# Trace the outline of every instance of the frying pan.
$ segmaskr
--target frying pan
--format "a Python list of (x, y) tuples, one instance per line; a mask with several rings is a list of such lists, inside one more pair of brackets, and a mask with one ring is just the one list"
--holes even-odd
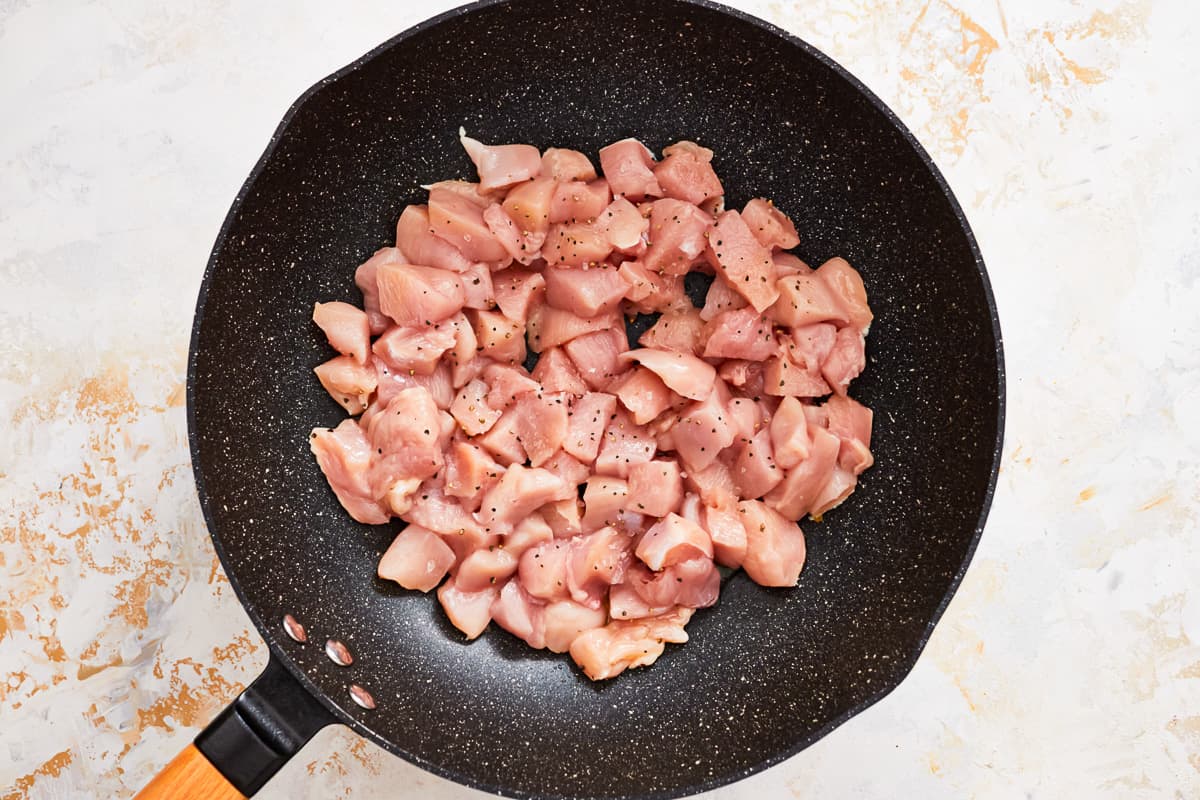
[[(189, 433), (196, 481), (208, 528), (233, 587), (271, 650), (267, 670), (144, 791), (143, 797), (233, 797), (252, 794), (322, 726), (337, 722), (425, 769), (475, 788), (515, 797), (668, 798), (714, 788), (786, 759), (883, 697), (907, 675), (963, 575), (980, 535), (996, 479), (1003, 424), (1003, 367), (999, 327), (984, 264), (961, 209), (929, 157), (891, 111), (843, 68), (804, 42), (749, 16), (700, 0), (612, 0), (599, 7), (567, 0), (497, 0), (454, 10), (403, 33), (309, 90), (289, 110), (231, 208), (211, 255), (197, 305), (188, 372)], [(576, 148), (593, 155), (604, 143), (635, 135), (655, 150), (684, 137), (712, 147), (732, 207), (756, 195), (772, 198), (795, 220), (802, 242), (796, 253), (811, 264), (841, 254), (862, 271), (876, 316), (868, 343), (869, 364), (854, 393), (875, 410), (874, 464), (849, 500), (820, 523), (807, 523), (809, 559), (796, 589), (762, 589), (738, 573), (726, 582), (716, 607), (696, 614), (686, 646), (670, 647), (654, 666), (592, 684), (562, 656), (547, 654), (494, 628), (470, 644), (447, 623), (432, 596), (403, 591), (375, 576), (376, 563), (398, 528), (355, 524), (341, 509), (307, 449), (308, 431), (344, 417), (311, 373), (331, 353), (309, 318), (314, 300), (361, 301), (352, 282), (353, 267), (394, 238), (394, 223), (404, 204), (424, 201), (423, 182), (474, 173), (455, 136), (460, 125), (483, 140)], [(354, 663), (339, 667), (324, 652), (327, 638), (346, 644)], [(307, 642), (294, 641), (280, 624), (288, 613), (305, 626)], [(376, 707), (364, 709), (349, 694), (352, 684), (369, 693)]]

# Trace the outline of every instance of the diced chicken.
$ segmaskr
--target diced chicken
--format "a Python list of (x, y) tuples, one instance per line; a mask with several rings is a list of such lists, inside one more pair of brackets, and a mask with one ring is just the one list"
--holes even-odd
[(828, 480), (818, 493), (812, 504), (812, 508), (809, 513), (812, 518), (819, 521), (826, 512), (841, 504), (856, 489), (857, 479), (854, 473), (840, 466), (836, 465)]
[[(454, 397), (454, 390), (452, 382), (452, 368), (444, 362), (437, 366), (430, 375), (422, 375), (407, 371), (399, 371), (389, 368), (382, 359), (373, 359), (378, 383), (375, 402), (384, 407), (401, 391), (411, 388), (421, 388), (429, 391), (439, 409), (449, 409)], [(368, 415), (364, 414), (364, 421)]]
[(571, 555), (567, 565), (567, 584), (571, 599), (591, 608), (601, 608), (610, 586), (623, 580), (633, 559), (632, 553), (633, 537), (622, 530), (623, 524), (619, 523), (615, 526), (603, 527), (585, 536), (573, 538), (570, 543)]
[(753, 581), (764, 586), (783, 587), (796, 585), (806, 557), (805, 538), (799, 526), (762, 502), (755, 500), (745, 500), (738, 503), (738, 510), (741, 515), (747, 538), (747, 551), (742, 567)]
[(775, 273), (777, 278), (781, 278), (798, 274), (812, 274), (813, 270), (804, 262), (796, 256), (790, 253), (776, 251), (772, 255), (772, 259), (775, 266)]
[(502, 414), (499, 420), (491, 427), (487, 433), (477, 439), (478, 443), (493, 455), (496, 460), (505, 465), (521, 464), (528, 460), (520, 439), (518, 414), (515, 408), (510, 408)]
[(369, 364), (363, 365), (349, 355), (340, 355), (314, 368), (319, 381), (329, 394), (353, 416), (365, 411), (378, 384), (375, 368)]
[(618, 360), (618, 355), (628, 349), (628, 342), (624, 328), (618, 317), (614, 322), (619, 326), (592, 332), (573, 338), (564, 345), (564, 349), (586, 384), (594, 391), (605, 388), (609, 383), (621, 370)]
[(773, 305), (779, 297), (779, 290), (775, 284), (774, 266), (769, 250), (759, 243), (739, 213), (731, 210), (720, 214), (708, 237), (708, 249), (709, 259), (720, 276), (743, 297), (760, 313)]
[(605, 431), (600, 450), (595, 462), (596, 473), (603, 475), (612, 475), (622, 478), (628, 478), (630, 466), (651, 460), (656, 449), (656, 440), (650, 433), (640, 426), (622, 409), (617, 409), (614, 414)]
[(502, 203), (503, 209), (516, 225), (522, 237), (541, 237), (542, 243), (550, 225), (550, 208), (557, 185), (555, 180), (547, 178), (539, 178), (516, 186), (508, 192)]
[(493, 619), (500, 627), (537, 649), (545, 647), (543, 615), (545, 604), (530, 595), (522, 586), (520, 580), (513, 580), (504, 585), (491, 607), (490, 611)]
[(670, 390), (683, 397), (695, 400), (703, 400), (712, 393), (717, 371), (709, 364), (690, 354), (674, 351), (666, 351), (647, 348), (642, 348), (622, 354), (619, 361), (637, 363), (657, 375)]
[(534, 546), (524, 551), (519, 560), (518, 576), (522, 588), (531, 595), (542, 600), (552, 600), (567, 599), (569, 595), (568, 579), (567, 575), (568, 565), (573, 554), (570, 542), (562, 539), (554, 539)]
[(599, 224), (613, 249), (625, 255), (635, 256), (645, 252), (648, 239), (649, 221), (636, 206), (623, 197), (617, 197), (599, 216)]
[(769, 431), (763, 428), (748, 442), (741, 442), (734, 446), (734, 457), (731, 467), (731, 475), (740, 495), (746, 498), (761, 498), (782, 481), (783, 473), (774, 462), (772, 445)]
[(748, 305), (746, 299), (732, 288), (725, 279), (717, 274), (710, 285), (706, 295), (705, 305), (700, 312), (701, 320), (710, 321), (723, 313), (743, 308)]
[(693, 613), (692, 609), (678, 608), (666, 614), (638, 620), (613, 621), (603, 627), (584, 632), (574, 639), (570, 646), (571, 657), (591, 680), (602, 680), (614, 677), (626, 669), (650, 665), (664, 652), (666, 642), (683, 643), (688, 639), (684, 627)]
[(814, 502), (835, 468), (840, 445), (838, 438), (822, 428), (810, 428), (812, 439), (808, 456), (795, 467), (784, 471), (784, 480), (763, 498), (764, 502), (788, 519), (799, 519), (811, 510)]
[(629, 138), (611, 144), (598, 151), (602, 171), (611, 188), (614, 195), (636, 201), (648, 196), (658, 197), (662, 195), (662, 190), (653, 172), (654, 161), (652, 153), (639, 140)]
[(589, 265), (601, 263), (612, 252), (612, 247), (600, 226), (592, 221), (585, 223), (556, 223), (551, 226), (542, 249), (542, 254), (549, 266), (556, 267)]
[(565, 268), (550, 266), (543, 272), (547, 294), (547, 301), (551, 306), (569, 311), (581, 317), (590, 318), (614, 310), (630, 287), (628, 283), (616, 267), (604, 263), (585, 268)]
[(376, 501), (370, 489), (369, 476), (372, 449), (364, 433), (354, 420), (345, 419), (334, 429), (315, 428), (310, 435), (310, 448), (316, 457), (318, 464), (342, 506), (356, 521), (367, 524), (381, 524), (387, 522), (389, 515), (384, 507)]
[(732, 444), (735, 434), (735, 428), (727, 410), (726, 403), (729, 398), (728, 392), (721, 383), (703, 402), (693, 403), (681, 416), (673, 431), (675, 448), (682, 458), (688, 471), (701, 470), (713, 462), (724, 448)]
[(707, 334), (704, 321), (700, 317), (698, 310), (691, 308), (664, 312), (653, 326), (642, 334), (638, 341), (643, 347), (680, 352), (699, 356), (704, 352)]
[(438, 589), (438, 599), (444, 611), (452, 624), (470, 639), (478, 637), (486, 628), (491, 620), (491, 608), (499, 593), (497, 587), (490, 587), (474, 592), (467, 592), (458, 588), (453, 577)]
[(479, 514), (481, 522), (501, 533), (509, 530), (524, 517), (547, 503), (575, 496), (575, 487), (567, 484), (559, 477), (543, 469), (528, 468), (515, 464), (508, 468), (501, 480), (485, 494)]
[(791, 361), (809, 371), (819, 371), (833, 349), (838, 335), (836, 326), (830, 323), (814, 323), (790, 329), (790, 340), (785, 340), (784, 345)]
[(464, 299), (463, 285), (459, 275), (445, 270), (423, 266), (400, 264), (382, 264), (377, 270), (380, 309), (400, 326), (431, 325), (454, 315), (463, 307)]
[(607, 622), (607, 612), (603, 609), (593, 609), (573, 601), (558, 601), (547, 604), (543, 612), (542, 619), (544, 628), (543, 635), (546, 648), (555, 653), (563, 653), (568, 651), (573, 641), (585, 632), (602, 627)]
[(688, 303), (682, 276), (659, 273), (649, 269), (642, 261), (628, 260), (622, 263), (619, 269), (621, 274), (631, 286), (626, 295), (634, 310), (640, 313), (650, 313), (685, 307)]
[(697, 206), (709, 199), (722, 196), (724, 191), (719, 179), (711, 165), (712, 151), (689, 142), (681, 142), (664, 150), (664, 159), (654, 169), (654, 175), (666, 197), (674, 198)]
[(772, 356), (777, 350), (773, 323), (767, 318), (750, 307), (722, 312), (712, 319), (706, 330), (707, 338), (703, 355), (708, 358), (729, 358), (753, 361), (761, 361)]
[(650, 606), (629, 583), (623, 583), (612, 587), (609, 596), (609, 615), (614, 620), (632, 620), (661, 615), (669, 612), (673, 606), (668, 605), (660, 606)]
[[(527, 330), (530, 347), (536, 352), (568, 343), (575, 338), (591, 332), (609, 330), (621, 324), (620, 315), (614, 312), (599, 315), (591, 318), (581, 317), (569, 311), (546, 305), (535, 307), (530, 313), (527, 325)], [(579, 361), (575, 361), (577, 366), (582, 367)]]
[(849, 315), (845, 308), (826, 282), (816, 275), (797, 274), (778, 279), (779, 297), (767, 314), (781, 324), (796, 327), (822, 322), (833, 322), (839, 325), (847, 324)]
[(492, 233), (483, 217), (483, 213), (492, 201), (478, 193), (476, 185), (458, 181), (444, 181), (431, 185), (429, 192), (428, 214), (434, 234), (452, 245), (471, 261), (493, 262), (505, 259), (509, 254)]
[(380, 309), (377, 276), (378, 267), (384, 264), (401, 263), (406, 259), (397, 247), (386, 247), (380, 249), (356, 269), (354, 280), (363, 297), (363, 308), (368, 318), (370, 333), (376, 335), (382, 333), (392, 322)]
[(613, 395), (605, 393), (587, 393), (576, 399), (571, 405), (567, 436), (563, 444), (563, 450), (586, 464), (590, 464), (595, 461), (604, 436), (604, 432), (614, 414), (617, 400)]
[(590, 223), (597, 220), (613, 199), (607, 182), (603, 179), (588, 182), (580, 181), (563, 181), (558, 184), (552, 197), (549, 214), (551, 223), (570, 222)]
[(871, 433), (874, 413), (867, 407), (844, 395), (835, 395), (828, 400), (823, 407), (828, 416), (828, 431), (840, 440), (838, 464), (856, 476), (862, 473), (874, 463), (874, 458), (870, 451)]
[(470, 309), (465, 312), (470, 322), (477, 341), (477, 348), (479, 353), (498, 362), (508, 364), (522, 364), (526, 356), (526, 345), (522, 325), (498, 312)]
[(553, 530), (540, 514), (534, 513), (519, 521), (513, 529), (504, 536), (503, 543), (506, 550), (519, 559), (522, 554), (530, 548), (553, 539)]
[(480, 188), (485, 192), (509, 187), (520, 182), (532, 179), (540, 172), (542, 158), (536, 147), (525, 144), (486, 145), (466, 135), (464, 130), (460, 128), (460, 142), (475, 165), (480, 179)]
[(554, 347), (548, 349), (541, 353), (531, 375), (533, 380), (540, 384), (544, 391), (552, 393), (565, 393), (573, 395), (582, 395), (589, 389), (563, 348)]
[(727, 359), (722, 363), (718, 373), (719, 377), (729, 385), (738, 388), (744, 396), (757, 399), (761, 399), (764, 395), (764, 388), (763, 365), (758, 362), (734, 359)]
[(445, 462), (445, 480), (444, 493), (449, 497), (459, 498), (465, 507), (472, 511), (477, 510), (483, 494), (497, 482), (506, 469), (494, 460), (483, 448), (471, 443), (459, 441), (452, 444), (446, 455)]
[(367, 360), (370, 335), (370, 326), (367, 314), (362, 310), (345, 302), (314, 303), (313, 321), (322, 330), (331, 346), (341, 354), (351, 357), (360, 364), (365, 364)]
[(577, 497), (573, 497), (551, 503), (543, 507), (540, 511), (545, 521), (550, 527), (555, 538), (569, 538), (582, 533), (582, 503)]
[(793, 468), (809, 457), (812, 441), (808, 431), (808, 425), (803, 406), (800, 401), (793, 397), (784, 397), (770, 422), (769, 431), (773, 447), (773, 451), (777, 466), (785, 470)]
[(397, 222), (396, 233), (396, 248), (400, 257), (395, 259), (396, 263), (407, 263), (442, 269), (462, 274), (467, 271), (472, 262), (451, 243), (435, 235), (427, 205), (410, 205), (405, 208)]
[(668, 198), (652, 202), (648, 234), (648, 247), (641, 260), (649, 270), (670, 275), (683, 275), (703, 256), (713, 224), (712, 218), (695, 206), (679, 200)]
[(568, 402), (562, 396), (536, 393), (525, 393), (517, 401), (515, 406), (517, 434), (532, 466), (540, 467), (556, 453), (566, 440), (568, 429)]
[(591, 473), (590, 468), (563, 450), (559, 450), (549, 459), (543, 463), (541, 467), (563, 479), (569, 485), (577, 486), (586, 482)]
[(463, 286), (463, 304), (465, 308), (486, 310), (494, 308), (496, 304), (491, 271), (487, 264), (480, 262), (470, 265), (460, 276)]
[(768, 395), (780, 397), (790, 396), (811, 398), (822, 396), (829, 393), (830, 389), (819, 370), (806, 368), (794, 362), (791, 358), (787, 348), (782, 347), (778, 355), (767, 359), (763, 368), (764, 392)]
[(839, 395), (845, 395), (851, 381), (859, 375), (866, 366), (864, 337), (860, 330), (849, 324), (838, 331), (833, 347), (821, 365), (821, 373), (834, 392)]
[(430, 326), (393, 327), (375, 341), (371, 348), (375, 356), (396, 372), (425, 375), (431, 374), (442, 360), (442, 355), (457, 345), (456, 328), (453, 324), (436, 323)]
[(462, 590), (468, 592), (477, 591), (501, 584), (517, 571), (518, 562), (517, 557), (501, 546), (476, 550), (466, 557), (458, 566), (455, 576), (456, 585)]
[(631, 465), (629, 472), (627, 506), (631, 510), (653, 517), (664, 517), (679, 510), (684, 497), (683, 484), (680, 466), (676, 461), (668, 459), (656, 459), (648, 462)]
[(483, 371), (483, 378), (490, 386), (487, 396), (487, 402), (492, 408), (505, 409), (514, 404), (521, 395), (540, 392), (544, 389), (519, 365), (492, 364)]
[(707, 505), (716, 506), (731, 503), (737, 500), (736, 490), (730, 471), (722, 461), (714, 461), (702, 469), (688, 468), (684, 480), (686, 490), (696, 493)]
[(815, 274), (830, 290), (837, 299), (840, 306), (845, 309), (849, 324), (865, 333), (874, 316), (868, 305), (866, 291), (860, 274), (847, 262), (841, 258), (833, 258), (818, 267)]
[(545, 239), (545, 232), (526, 231), (518, 225), (499, 203), (494, 203), (483, 211), (483, 219), (491, 234), (501, 245), (512, 259), (527, 265), (540, 257), (540, 251)]
[(382, 557), (377, 570), (379, 577), (397, 582), (406, 589), (428, 592), (439, 584), (455, 562), (455, 553), (436, 533), (415, 525), (408, 525), (394, 540)]
[(405, 514), (416, 486), (423, 480), (436, 474), (444, 462), (440, 412), (430, 392), (424, 388), (414, 387), (402, 391), (393, 398), (382, 412), (372, 417), (366, 428), (366, 434), (371, 447), (376, 453), (371, 468), (370, 479), (372, 491), (376, 498), (381, 498), (393, 491), (397, 483), (401, 483), (402, 491), (391, 498), (389, 504), (394, 514)]
[(653, 571), (701, 556), (711, 558), (713, 554), (711, 539), (705, 530), (698, 525), (685, 519), (674, 513), (670, 513), (646, 531), (636, 547), (635, 555)]
[(672, 392), (655, 373), (644, 367), (638, 366), (613, 381), (609, 389), (630, 413), (635, 423), (643, 425), (651, 421), (672, 404), (674, 397)]
[(524, 327), (531, 307), (544, 295), (546, 288), (546, 279), (542, 273), (515, 269), (509, 269), (495, 273), (492, 277), (495, 301), (501, 312), (504, 316)]
[(548, 177), (556, 181), (590, 181), (597, 178), (597, 173), (589, 158), (583, 153), (575, 150), (560, 148), (549, 148), (542, 155), (541, 175)]
[(493, 409), (487, 402), (489, 387), (482, 381), (477, 379), (471, 381), (460, 390), (450, 408), (450, 412), (464, 432), (472, 436), (477, 436), (490, 430), (502, 414), (502, 410)]
[(736, 569), (742, 565), (747, 551), (747, 534), (737, 507), (731, 504), (707, 505), (702, 507), (702, 526), (708, 533), (712, 541), (715, 561), (723, 566)]
[(628, 489), (627, 481), (605, 476), (594, 476), (587, 482), (583, 498), (585, 510), (582, 520), (584, 531), (592, 531), (616, 524), (618, 512), (625, 508)]
[(749, 201), (741, 212), (743, 218), (751, 232), (762, 245), (769, 249), (790, 249), (800, 244), (794, 223), (769, 200), (756, 198)]

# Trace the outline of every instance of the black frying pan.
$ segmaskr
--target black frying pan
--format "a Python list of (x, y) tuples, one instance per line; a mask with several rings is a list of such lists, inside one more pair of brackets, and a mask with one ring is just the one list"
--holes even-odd
[[(189, 428), (195, 474), (206, 520), (231, 583), (272, 651), (268, 671), (196, 740), (199, 751), (237, 790), (250, 795), (321, 726), (338, 721), (414, 764), (467, 785), (520, 797), (675, 797), (726, 784), (791, 756), (889, 693), (909, 672), (962, 576), (980, 536), (996, 477), (1003, 422), (1003, 371), (999, 326), (983, 262), (959, 205), (928, 156), (890, 110), (841, 67), (796, 38), (751, 17), (700, 0), (613, 0), (601, 6), (562, 0), (501, 0), (452, 11), (402, 34), (311, 89), (291, 108), (239, 194), (218, 237), (200, 293), (189, 362)], [(446, 622), (433, 597), (404, 591), (375, 577), (376, 564), (397, 527), (356, 525), (337, 504), (307, 447), (308, 431), (344, 417), (310, 371), (331, 353), (309, 318), (314, 300), (360, 301), (352, 281), (353, 267), (394, 238), (394, 223), (404, 204), (425, 201), (419, 183), (474, 174), (456, 139), (459, 125), (483, 140), (578, 148), (592, 155), (605, 143), (635, 135), (655, 149), (685, 137), (712, 147), (732, 206), (754, 196), (772, 197), (795, 220), (803, 241), (797, 253), (812, 264), (840, 254), (862, 271), (876, 316), (868, 343), (869, 368), (855, 384), (856, 395), (875, 410), (874, 465), (850, 500), (820, 523), (807, 523), (809, 559), (797, 589), (765, 590), (738, 574), (727, 582), (717, 606), (695, 615), (689, 645), (669, 648), (657, 664), (597, 685), (560, 656), (537, 652), (495, 627), (470, 644)], [(338, 667), (323, 652), (328, 637), (347, 643), (355, 663)], [(294, 642), (280, 626), (285, 613), (304, 623), (310, 640)], [(368, 711), (351, 700), (350, 684), (366, 688), (378, 706)], [(211, 769), (191, 748), (172, 771)]]

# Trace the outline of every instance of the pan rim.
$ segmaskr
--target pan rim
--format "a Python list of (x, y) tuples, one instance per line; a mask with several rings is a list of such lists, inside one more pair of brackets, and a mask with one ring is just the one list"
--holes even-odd
[[(959, 587), (977, 551), (994, 498), (1003, 450), (1006, 409), (1006, 379), (1002, 333), (994, 293), (978, 243), (959, 201), (930, 155), (894, 111), (845, 67), (808, 42), (752, 14), (709, 0), (665, 0), (664, 4), (692, 6), (722, 14), (755, 27), (805, 52), (851, 85), (875, 110), (879, 111), (911, 147), (948, 202), (969, 245), (982, 286), (995, 341), (997, 393), (997, 423), (990, 473), (976, 524), (962, 560), (932, 616), (903, 663), (900, 676), (842, 714), (778, 752), (770, 754), (752, 766), (698, 783), (634, 795), (588, 795), (606, 800), (670, 800), (712, 790), (736, 782), (788, 760), (889, 695), (908, 678)], [(426, 19), (379, 44), (365, 54), (313, 84), (290, 105), (232, 202), (212, 247), (198, 293), (190, 339), (186, 379), (186, 397), (189, 451), (201, 512), (221, 565), (239, 602), (266, 643), (270, 658), (277, 660), (334, 719), (389, 752), (437, 776), (480, 791), (527, 800), (578, 800), (579, 796), (529, 792), (480, 781), (405, 750), (364, 725), (313, 682), (284, 651), (274, 629), (251, 604), (230, 564), (213, 516), (201, 468), (195, 392), (199, 339), (208, 293), (214, 274), (217, 257), (252, 185), (256, 182), (292, 121), (311, 96), (406, 40), (457, 17), (487, 8), (519, 4), (530, 0), (477, 0)]]

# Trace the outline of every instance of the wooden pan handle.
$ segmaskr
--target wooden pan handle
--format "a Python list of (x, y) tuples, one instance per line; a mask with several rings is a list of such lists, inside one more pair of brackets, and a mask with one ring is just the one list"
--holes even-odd
[(244, 800), (245, 796), (232, 785), (224, 777), (193, 744), (189, 745), (157, 774), (152, 781), (136, 795), (135, 800)]

